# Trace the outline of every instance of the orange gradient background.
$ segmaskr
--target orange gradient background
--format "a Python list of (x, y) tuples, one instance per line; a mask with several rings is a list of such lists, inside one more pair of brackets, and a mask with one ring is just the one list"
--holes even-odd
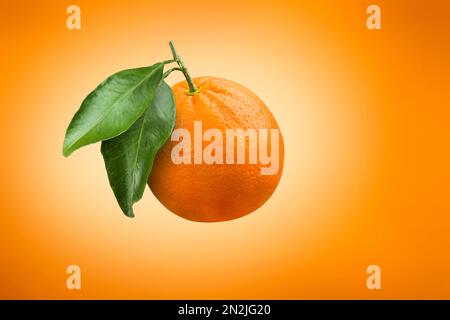
[[(58, 1), (2, 1), (0, 5), (0, 180), (0, 298), (65, 298), (232, 299), (395, 298), (450, 298), (450, 193), (449, 4), (445, 1), (188, 1)], [(187, 221), (167, 211), (147, 189), (141, 202), (135, 206), (136, 218), (130, 219), (122, 214), (111, 191), (98, 144), (81, 149), (65, 159), (61, 151), (65, 129), (84, 97), (109, 75), (123, 69), (144, 66), (170, 58), (169, 39), (174, 41), (193, 77), (209, 75), (231, 79), (252, 89), (267, 105), (279, 123), (285, 142), (285, 169), (278, 189), (264, 206), (246, 217), (225, 223), (205, 224)], [(366, 27), (366, 7), (375, 2), (382, 9), (382, 30), (369, 31)], [(382, 290), (366, 289), (366, 267), (372, 263), (382, 267)], [(72, 263), (81, 266), (82, 290), (66, 290), (66, 267)], [(73, 3), (81, 7), (82, 30), (66, 29), (66, 7)], [(183, 79), (179, 74), (171, 74), (170, 85)]]

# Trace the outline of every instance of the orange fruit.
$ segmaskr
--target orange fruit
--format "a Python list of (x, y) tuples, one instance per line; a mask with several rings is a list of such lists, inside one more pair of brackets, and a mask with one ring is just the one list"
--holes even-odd
[[(249, 164), (249, 139), (245, 140), (246, 146), (245, 150), (246, 160), (244, 164), (216, 164), (193, 164), (175, 164), (171, 158), (172, 148), (180, 142), (169, 140), (157, 154), (148, 183), (153, 193), (164, 206), (175, 214), (192, 221), (211, 222), (231, 220), (245, 215), (259, 208), (272, 195), (278, 184), (282, 174), (284, 158), (284, 146), (281, 132), (279, 132), (278, 172), (270, 175), (261, 175), (261, 168), (268, 167), (260, 162)], [(188, 86), (186, 81), (180, 82), (172, 87), (176, 105), (176, 120), (175, 129), (180, 128), (187, 129), (191, 135), (191, 141), (194, 141), (194, 121), (202, 121), (203, 132), (211, 128), (219, 129), (223, 134), (223, 153), (225, 158), (226, 149), (225, 145), (226, 129), (268, 129), (267, 151), (270, 156), (271, 146), (270, 129), (280, 129), (272, 114), (261, 100), (247, 88), (232, 81), (211, 77), (200, 77), (193, 80), (199, 92), (191, 96), (187, 92)], [(211, 142), (203, 141), (201, 146), (205, 148)], [(236, 142), (234, 156), (237, 157)], [(194, 148), (191, 149), (193, 159)]]

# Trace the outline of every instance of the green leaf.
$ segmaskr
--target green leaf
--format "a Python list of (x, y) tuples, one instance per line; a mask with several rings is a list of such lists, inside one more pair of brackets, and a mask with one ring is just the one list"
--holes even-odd
[(163, 80), (158, 89), (155, 98), (142, 116), (124, 133), (112, 139), (108, 140), (102, 142), (101, 151), (104, 159), (109, 181), (118, 202), (123, 212), (130, 217), (134, 216), (132, 205), (141, 199), (149, 176), (152, 168), (154, 159), (158, 150), (162, 147), (169, 137), (175, 125), (175, 105), (173, 95), (170, 87)]
[(79, 148), (86, 145), (115, 137), (127, 130), (144, 112), (150, 104), (154, 97), (157, 88), (162, 78), (162, 73), (164, 65), (160, 62), (148, 67), (124, 70), (112, 75), (103, 82), (92, 92), (87, 96), (74, 116), (70, 123), (65, 136), (63, 150), (63, 155), (67, 157), (74, 151)]

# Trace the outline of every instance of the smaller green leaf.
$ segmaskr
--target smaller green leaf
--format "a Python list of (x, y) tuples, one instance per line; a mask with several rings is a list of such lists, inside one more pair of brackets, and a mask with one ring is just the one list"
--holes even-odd
[(173, 95), (170, 87), (163, 81), (158, 88), (155, 98), (142, 116), (124, 133), (112, 139), (103, 141), (101, 148), (110, 184), (117, 200), (123, 212), (130, 217), (134, 216), (132, 205), (141, 199), (157, 152), (162, 147), (169, 137), (175, 125), (175, 105)]
[(112, 75), (103, 82), (92, 92), (86, 97), (71, 121), (65, 135), (63, 150), (63, 155), (68, 156), (77, 149), (83, 146), (100, 141), (112, 138), (126, 131), (145, 111), (154, 97), (156, 90), (162, 79), (162, 73), (164, 65), (160, 62), (148, 67), (124, 70)]

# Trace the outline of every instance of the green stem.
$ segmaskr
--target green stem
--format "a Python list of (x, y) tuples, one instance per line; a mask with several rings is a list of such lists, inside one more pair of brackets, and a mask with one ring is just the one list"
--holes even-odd
[(176, 71), (182, 71), (182, 69), (177, 67), (175, 67), (168, 70), (169, 71), (164, 72), (163, 77), (164, 80), (171, 72)]
[(175, 60), (172, 59), (168, 60), (162, 61), (162, 64), (167, 65), (165, 64), (169, 64), (175, 62)]
[(183, 60), (181, 58), (178, 54), (172, 41), (170, 41), (169, 44), (173, 57), (175, 61), (179, 66), (181, 71), (185, 77), (188, 84), (189, 88), (188, 94), (195, 95), (198, 91), (198, 90), (192, 80), (192, 79), (189, 74), (188, 70), (184, 64)]

